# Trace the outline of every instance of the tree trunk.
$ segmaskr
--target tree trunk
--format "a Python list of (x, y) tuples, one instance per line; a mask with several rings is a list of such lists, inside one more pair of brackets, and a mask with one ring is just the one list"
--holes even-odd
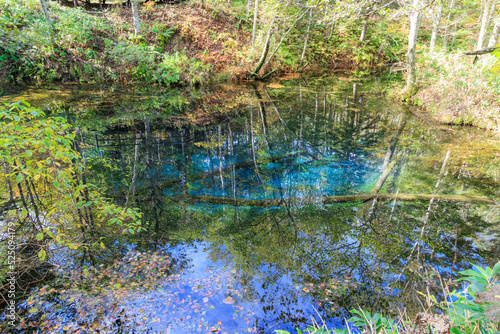
[(73, 0), (74, 4), (74, 8), (77, 8), (78, 4), (77, 6), (77, 0)]
[(476, 46), (476, 50), (480, 50), (483, 48), (488, 28), (489, 23), (489, 19), (490, 9), (491, 0), (487, 0), (484, 7), (483, 12), (481, 26), (479, 35)]
[(443, 4), (441, 3), (436, 9), (436, 15), (434, 19), (433, 24), (431, 39), (429, 48), (431, 53), (432, 53), (436, 44), (437, 37), (441, 19), (443, 8)]
[(254, 16), (253, 21), (252, 40), (252, 44), (251, 53), (252, 57), (255, 51), (256, 29), (257, 25), (258, 9), (258, 0), (255, 0)]
[(133, 20), (135, 31), (135, 35), (140, 34), (140, 29), (139, 16), (137, 0), (131, 0), (131, 4), (133, 16)]
[(496, 46), (497, 44), (498, 38), (500, 34), (500, 17), (498, 17), (495, 21), (495, 23), (492, 34), (489, 40), (488, 44), (488, 48), (492, 48)]
[(407, 72), (406, 85), (404, 93), (403, 100), (409, 100), (416, 93), (417, 87), (416, 69), (415, 62), (415, 56), (417, 40), (418, 30), (418, 26), (420, 13), (419, 8), (420, 4), (420, 0), (414, 0), (413, 5), (413, 11), (410, 15), (410, 30), (408, 38), (407, 68)]
[(261, 57), (259, 61), (253, 70), (252, 70), (251, 74), (255, 79), (258, 75), (259, 70), (260, 71), (264, 64), (267, 57), (267, 55), (269, 51), (271, 35), (272, 28), (274, 21), (274, 17), (270, 25), (266, 39), (264, 48)]
[(364, 42), (366, 39), (367, 30), (368, 26), (368, 22), (366, 20), (363, 25), (362, 31), (360, 37), (360, 42)]
[(446, 52), (448, 49), (448, 26), (449, 26), (451, 21), (453, 18), (452, 11), (455, 5), (455, 0), (450, 0), (448, 7), (449, 12), (448, 13), (445, 32), (443, 36), (443, 48)]
[(44, 0), (40, 0), (40, 1), (45, 18), (49, 26), (49, 30), (51, 31), (53, 27), (52, 22), (49, 15), (46, 4)]
[(312, 15), (312, 10), (309, 10), (309, 16), (307, 28), (306, 37), (305, 37), (303, 49), (301, 57), (300, 64), (302, 64), (304, 59), (308, 41), (310, 30), (311, 21)]
[(248, 0), (247, 3), (246, 9), (246, 13), (249, 14), (251, 13), (251, 9), (253, 4), (252, 0)]

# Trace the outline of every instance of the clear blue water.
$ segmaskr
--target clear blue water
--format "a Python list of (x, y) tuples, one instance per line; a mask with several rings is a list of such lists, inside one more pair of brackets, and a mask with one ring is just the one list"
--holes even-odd
[[(304, 328), (316, 321), (332, 328), (342, 327), (349, 310), (359, 307), (390, 316), (405, 308), (411, 314), (420, 310), (415, 291), (423, 291), (427, 285), (425, 273), (435, 270), (445, 276), (478, 262), (489, 263), (495, 260), (500, 249), (494, 227), (499, 208), (480, 202), (467, 204), (466, 198), (498, 198), (498, 157), (492, 152), (475, 165), (458, 153), (466, 142), (487, 140), (488, 134), (476, 129), (463, 129), (437, 125), (380, 95), (380, 82), (367, 82), (359, 86), (357, 95), (352, 97), (352, 83), (333, 80), (306, 87), (298, 82), (285, 82), (285, 89), (235, 87), (200, 93), (182, 108), (169, 105), (161, 92), (144, 91), (142, 100), (162, 101), (145, 107), (126, 94), (112, 110), (95, 108), (93, 117), (70, 108), (62, 111), (81, 131), (79, 143), (92, 171), (89, 182), (98, 184), (108, 197), (123, 204), (129, 196), (129, 204), (141, 209), (148, 232), (138, 236), (106, 239), (108, 250), (98, 256), (105, 267), (117, 260), (119, 264), (115, 278), (84, 291), (71, 287), (51, 301), (45, 301), (46, 327), (40, 326), (39, 315), (31, 315), (40, 332), (58, 332), (62, 326), (83, 327), (87, 332), (93, 323), (102, 330), (143, 333), (272, 333), (278, 329)], [(369, 197), (378, 182), (382, 182), (379, 194), (461, 195), (461, 200), (435, 199), (429, 211), (429, 198), (408, 200)], [(139, 276), (137, 285), (129, 285), (133, 278), (121, 279), (142, 264), (147, 268), (157, 265), (168, 274)], [(326, 204), (326, 199), (355, 195), (365, 197), (342, 199), (338, 204)], [(445, 153), (454, 147), (449, 163), (443, 167)], [(85, 104), (85, 96), (74, 94), (76, 103)], [(140, 261), (129, 261), (136, 252), (141, 252)], [(430, 290), (439, 294), (439, 287), (432, 282)], [(200, 110), (212, 117), (201, 121)], [(159, 255), (168, 257), (168, 262), (156, 260)], [(419, 240), (424, 225), (423, 239)]]

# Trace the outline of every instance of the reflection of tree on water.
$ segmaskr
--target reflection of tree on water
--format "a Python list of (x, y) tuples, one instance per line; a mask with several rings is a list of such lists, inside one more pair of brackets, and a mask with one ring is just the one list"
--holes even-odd
[[(117, 142), (115, 134), (99, 134), (106, 146), (97, 148), (105, 156), (119, 150), (112, 161), (98, 166), (109, 176), (101, 177), (111, 196), (141, 209), (149, 226), (148, 233), (158, 239), (199, 240), (210, 241), (210, 257), (236, 263), (245, 292), (241, 298), (258, 301), (264, 311), (258, 325), (263, 329), (282, 323), (303, 323), (314, 311), (307, 302), (311, 298), (325, 317), (344, 317), (348, 310), (360, 306), (369, 311), (392, 311), (400, 303), (415, 311), (420, 303), (414, 293), (395, 294), (399, 291), (440, 291), (425, 284), (438, 270), (443, 277), (480, 259), (479, 255), (490, 255), (477, 249), (471, 237), (491, 224), (482, 214), (482, 207), (445, 201), (435, 180), (428, 181), (427, 169), (415, 172), (412, 164), (419, 156), (407, 145), (399, 144), (411, 140), (409, 113), (373, 112), (368, 106), (351, 100), (340, 103), (324, 94), (322, 111), (318, 94), (300, 92), (301, 99), (297, 101), (270, 90), (253, 88), (253, 104), (238, 117), (214, 127), (202, 128), (164, 128), (159, 124), (150, 124), (148, 117), (128, 139), (133, 145), (126, 146), (123, 137)], [(334, 195), (384, 193), (398, 194), (400, 188), (414, 189), (423, 181), (427, 187), (435, 190), (435, 200), (370, 199), (364, 202), (327, 205), (307, 206), (311, 198), (326, 198)], [(220, 206), (217, 198), (233, 199), (235, 203), (250, 200), (278, 203), (281, 208)], [(455, 183), (443, 172), (441, 185)], [(202, 196), (207, 204), (196, 205), (196, 199)], [(492, 208), (492, 216), (498, 217), (497, 209)], [(182, 202), (188, 195), (194, 200)], [(92, 152), (88, 144), (84, 149)]]

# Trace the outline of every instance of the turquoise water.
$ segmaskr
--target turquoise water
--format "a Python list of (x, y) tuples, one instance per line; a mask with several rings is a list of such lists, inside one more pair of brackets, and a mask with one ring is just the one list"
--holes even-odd
[[(419, 311), (418, 290), (439, 293), (435, 272), (446, 277), (475, 263), (493, 263), (500, 254), (498, 234), (498, 182), (500, 143), (482, 130), (436, 125), (417, 110), (408, 110), (379, 94), (384, 82), (360, 82), (353, 97), (353, 83), (336, 79), (306, 85), (303, 81), (284, 82), (285, 88), (255, 87), (219, 87), (212, 91), (191, 93), (118, 88), (111, 96), (86, 87), (85, 94), (73, 86), (60, 112), (79, 128), (78, 144), (92, 171), (89, 182), (99, 185), (106, 195), (118, 203), (139, 207), (148, 232), (139, 236), (105, 240), (108, 249), (98, 256), (105, 267), (117, 260), (111, 281), (95, 280), (102, 289), (85, 291), (70, 288), (45, 305), (47, 327), (38, 327), (40, 332), (57, 332), (56, 324), (89, 330), (94, 324), (102, 330), (145, 333), (249, 333), (272, 333), (278, 329), (303, 328), (321, 319), (331, 328), (342, 327), (349, 310), (359, 307), (391, 316), (405, 308), (410, 315)], [(156, 271), (134, 276), (141, 264)], [(47, 105), (48, 93), (38, 103)]]

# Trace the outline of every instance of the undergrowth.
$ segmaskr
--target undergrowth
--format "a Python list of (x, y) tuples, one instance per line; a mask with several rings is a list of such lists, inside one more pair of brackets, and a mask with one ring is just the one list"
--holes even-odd
[(417, 103), (437, 116), (440, 121), (451, 124), (464, 125), (471, 125), (493, 130), (500, 133), (500, 115), (498, 111), (500, 107), (500, 77), (490, 70), (495, 60), (492, 56), (483, 56), (476, 64), (472, 64), (473, 57), (464, 57), (460, 51), (453, 53), (437, 53), (433, 54), (421, 53), (419, 61), (419, 76), (420, 88), (416, 96)]

